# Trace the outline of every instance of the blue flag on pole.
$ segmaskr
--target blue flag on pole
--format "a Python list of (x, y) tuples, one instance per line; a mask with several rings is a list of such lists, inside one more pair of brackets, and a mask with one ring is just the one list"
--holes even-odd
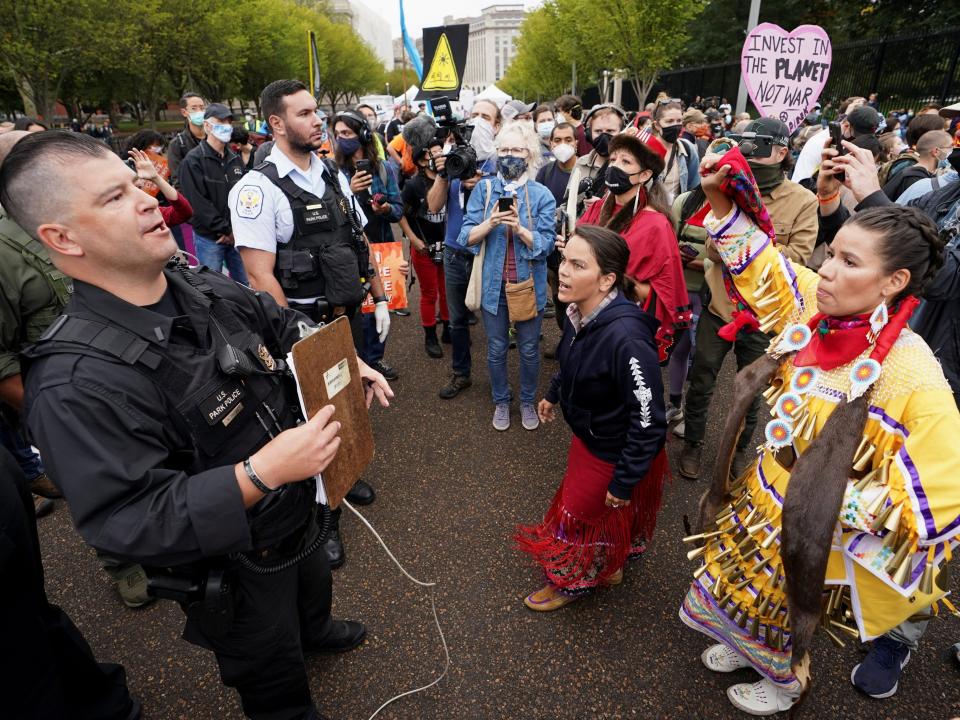
[(403, 5), (403, 0), (399, 0), (400, 8), (400, 19), (403, 42), (410, 60), (412, 66), (419, 80), (422, 80), (423, 74), (423, 69), (421, 59), (417, 51), (416, 46), (406, 29)]

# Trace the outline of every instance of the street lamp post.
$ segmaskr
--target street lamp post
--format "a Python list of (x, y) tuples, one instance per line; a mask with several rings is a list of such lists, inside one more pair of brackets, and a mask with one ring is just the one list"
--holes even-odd
[[(750, 10), (748, 18), (747, 35), (758, 25), (761, 0), (751, 0)], [(747, 92), (741, 69), (741, 74), (735, 110), (736, 115), (745, 111), (747, 99)]]

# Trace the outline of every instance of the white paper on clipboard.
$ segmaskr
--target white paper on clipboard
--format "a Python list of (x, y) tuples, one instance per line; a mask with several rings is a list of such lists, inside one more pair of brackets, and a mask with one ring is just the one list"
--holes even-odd
[[(301, 410), (302, 416), (306, 418), (306, 410), (304, 400), (301, 391), (294, 360), (292, 353), (288, 353), (286, 357), (286, 361), (290, 371), (293, 376), (297, 390), (298, 400)], [(316, 504), (327, 504), (327, 496), (323, 482), (323, 477), (321, 473), (315, 476), (316, 482)]]

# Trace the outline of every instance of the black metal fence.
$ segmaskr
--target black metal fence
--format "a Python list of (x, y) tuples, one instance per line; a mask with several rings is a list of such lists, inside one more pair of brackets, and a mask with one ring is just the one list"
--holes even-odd
[[(952, 104), (960, 99), (960, 27), (936, 33), (859, 41), (833, 47), (833, 58), (829, 79), (819, 101), (825, 106), (829, 101), (834, 107), (846, 97), (877, 92), (882, 112), (905, 108), (918, 108), (929, 103)], [(727, 98), (732, 105), (736, 102), (740, 78), (740, 64), (737, 60), (732, 62), (692, 67), (661, 73), (646, 101), (651, 101), (661, 91), (689, 102), (697, 96)], [(635, 108), (639, 105), (629, 83), (624, 81), (622, 102), (625, 107)], [(598, 101), (599, 95), (595, 87), (584, 91), (584, 104), (588, 106)], [(757, 110), (748, 102), (755, 115)]]

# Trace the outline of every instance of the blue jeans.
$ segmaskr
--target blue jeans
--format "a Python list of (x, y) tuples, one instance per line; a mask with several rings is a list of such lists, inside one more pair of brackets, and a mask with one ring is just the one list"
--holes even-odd
[(215, 240), (194, 231), (194, 240), (197, 256), (200, 263), (218, 272), (222, 272), (223, 266), (227, 267), (230, 277), (241, 284), (250, 285), (238, 250), (233, 246), (218, 244)]
[(470, 278), (474, 257), (468, 253), (455, 251), (446, 245), (444, 250), (444, 268), (447, 304), (449, 313), (449, 323), (453, 357), (452, 367), (455, 374), (469, 377), (471, 371), (470, 334), (468, 321), (469, 311), (465, 304), (465, 297)]
[(11, 452), (17, 461), (26, 478), (31, 481), (36, 479), (45, 472), (40, 458), (23, 438), (19, 430), (9, 425), (6, 419), (0, 417), (0, 444)]
[[(509, 329), (510, 325), (504, 288), (502, 288), (496, 316), (483, 309), (482, 313), (487, 339), (487, 361), (491, 384), (493, 403), (510, 403), (511, 395), (507, 377), (507, 354), (509, 347)], [(516, 330), (516, 340), (520, 358), (520, 403), (534, 404), (538, 386), (540, 363), (539, 340), (543, 311), (541, 309), (534, 319), (513, 323)]]
[(363, 335), (363, 347), (361, 353), (361, 359), (369, 365), (371, 365), (382, 360), (384, 356), (385, 348), (385, 342), (380, 342), (378, 334), (376, 330), (376, 321), (374, 313), (362, 314), (361, 320)]

